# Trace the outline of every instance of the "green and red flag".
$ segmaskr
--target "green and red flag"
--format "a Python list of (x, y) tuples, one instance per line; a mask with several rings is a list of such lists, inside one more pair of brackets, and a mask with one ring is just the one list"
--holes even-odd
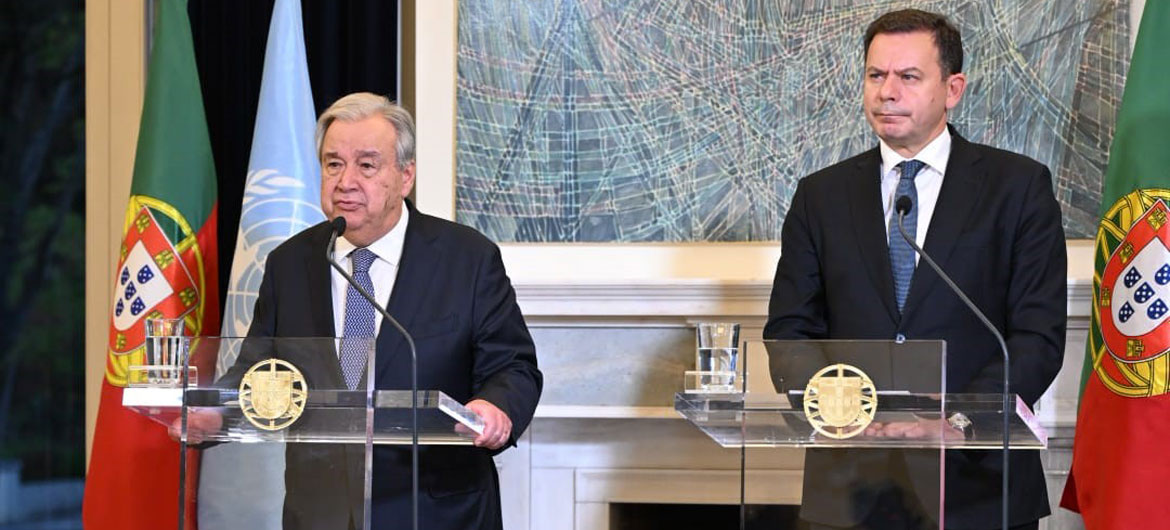
[(1170, 210), (1170, 73), (1170, 1), (1146, 2), (1120, 108), (1103, 189), (1100, 226), (1096, 236), (1092, 311), (1070, 476), (1060, 505), (1081, 513), (1087, 529), (1153, 528), (1170, 526), (1170, 451), (1165, 450), (1170, 441)]
[[(200, 336), (219, 330), (217, 255), (217, 194), (215, 173), (185, 0), (159, 0), (131, 189), (114, 282), (107, 361), (84, 498), (83, 519), (86, 529), (143, 529), (174, 528), (178, 520), (179, 448), (165, 427), (121, 406), (130, 366), (144, 364), (144, 320), (150, 318), (183, 318), (187, 335)], [(186, 528), (194, 528), (194, 488), (198, 462), (192, 450), (187, 457), (188, 496), (185, 502)]]

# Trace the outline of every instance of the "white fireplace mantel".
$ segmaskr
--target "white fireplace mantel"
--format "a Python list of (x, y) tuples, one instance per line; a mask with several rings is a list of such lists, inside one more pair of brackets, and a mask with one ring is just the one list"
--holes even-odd
[[(536, 322), (552, 321), (570, 323), (574, 321), (593, 322), (598, 320), (651, 319), (686, 320), (713, 317), (746, 317), (765, 318), (772, 287), (770, 281), (746, 280), (716, 280), (696, 278), (670, 280), (612, 281), (593, 279), (572, 281), (562, 280), (520, 280), (515, 283), (517, 297), (526, 318)], [(1084, 319), (1090, 316), (1091, 283), (1087, 280), (1073, 278), (1067, 282), (1068, 316), (1072, 319)]]

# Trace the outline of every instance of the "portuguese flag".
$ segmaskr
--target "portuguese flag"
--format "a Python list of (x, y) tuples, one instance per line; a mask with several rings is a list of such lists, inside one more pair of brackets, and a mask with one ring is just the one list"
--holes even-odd
[(1165, 448), (1170, 442), (1170, 208), (1170, 73), (1166, 50), (1170, 50), (1170, 1), (1146, 2), (1117, 122), (1102, 198), (1100, 227), (1096, 236), (1092, 313), (1070, 474), (1061, 505), (1082, 514), (1087, 529), (1164, 528), (1170, 525), (1170, 452)]
[[(131, 189), (123, 230), (123, 240), (113, 280), (107, 362), (83, 505), (84, 527), (92, 529), (144, 529), (175, 528), (178, 522), (179, 449), (163, 426), (124, 408), (121, 403), (129, 366), (144, 364), (144, 320), (148, 318), (183, 318), (188, 336), (214, 334), (219, 328), (217, 260), (217, 194), (214, 166), (195, 61), (191, 32), (184, 0), (159, 0)], [(190, 450), (187, 461), (189, 484), (185, 510), (186, 528), (193, 528), (196, 454)]]

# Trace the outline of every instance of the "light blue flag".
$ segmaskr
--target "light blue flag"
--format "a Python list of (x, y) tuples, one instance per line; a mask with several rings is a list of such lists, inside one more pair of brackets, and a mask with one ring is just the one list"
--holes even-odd
[(241, 218), (225, 306), (222, 336), (243, 337), (247, 333), (268, 253), (289, 237), (326, 219), (320, 208), (320, 168), (314, 145), (315, 115), (306, 60), (299, 0), (277, 0), (270, 25), (257, 115), (241, 211)]
[[(320, 207), (320, 170), (314, 143), (315, 115), (305, 53), (300, 0), (276, 0), (270, 24), (259, 101), (237, 239), (221, 334), (226, 337), (244, 337), (249, 328), (268, 253), (289, 237), (325, 219)], [(231, 528), (280, 529), (284, 494), (284, 444), (264, 443), (249, 444), (237, 443), (217, 446), (203, 451), (198, 502), (198, 520), (200, 528)], [(217, 377), (233, 364), (238, 351), (224, 347), (218, 360)]]

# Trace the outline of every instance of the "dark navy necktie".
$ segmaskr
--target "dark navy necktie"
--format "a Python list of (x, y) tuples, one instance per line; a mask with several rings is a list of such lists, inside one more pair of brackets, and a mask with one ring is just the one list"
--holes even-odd
[[(889, 250), (898, 311), (902, 311), (908, 294), (912, 277), (916, 266), (915, 251), (903, 238), (898, 229), (898, 214), (895, 208), (891, 213), (888, 226)], [(894, 205), (899, 197), (906, 196), (910, 198), (913, 206), (903, 219), (903, 226), (911, 239), (916, 239), (918, 207), (918, 199), (914, 178), (926, 164), (917, 160), (906, 160), (898, 165), (901, 175), (894, 196)]]
[[(371, 303), (362, 296), (354, 286), (350, 285), (347, 290), (344, 319), (344, 339), (375, 337), (375, 311)], [(340, 362), (344, 378), (349, 389), (356, 389), (366, 368), (370, 352), (367, 341), (359, 340), (342, 340)], [(366, 248), (358, 248), (351, 253), (352, 266), (352, 275), (357, 282), (372, 295), (376, 296), (369, 272), (370, 267), (376, 258), (375, 254)]]

